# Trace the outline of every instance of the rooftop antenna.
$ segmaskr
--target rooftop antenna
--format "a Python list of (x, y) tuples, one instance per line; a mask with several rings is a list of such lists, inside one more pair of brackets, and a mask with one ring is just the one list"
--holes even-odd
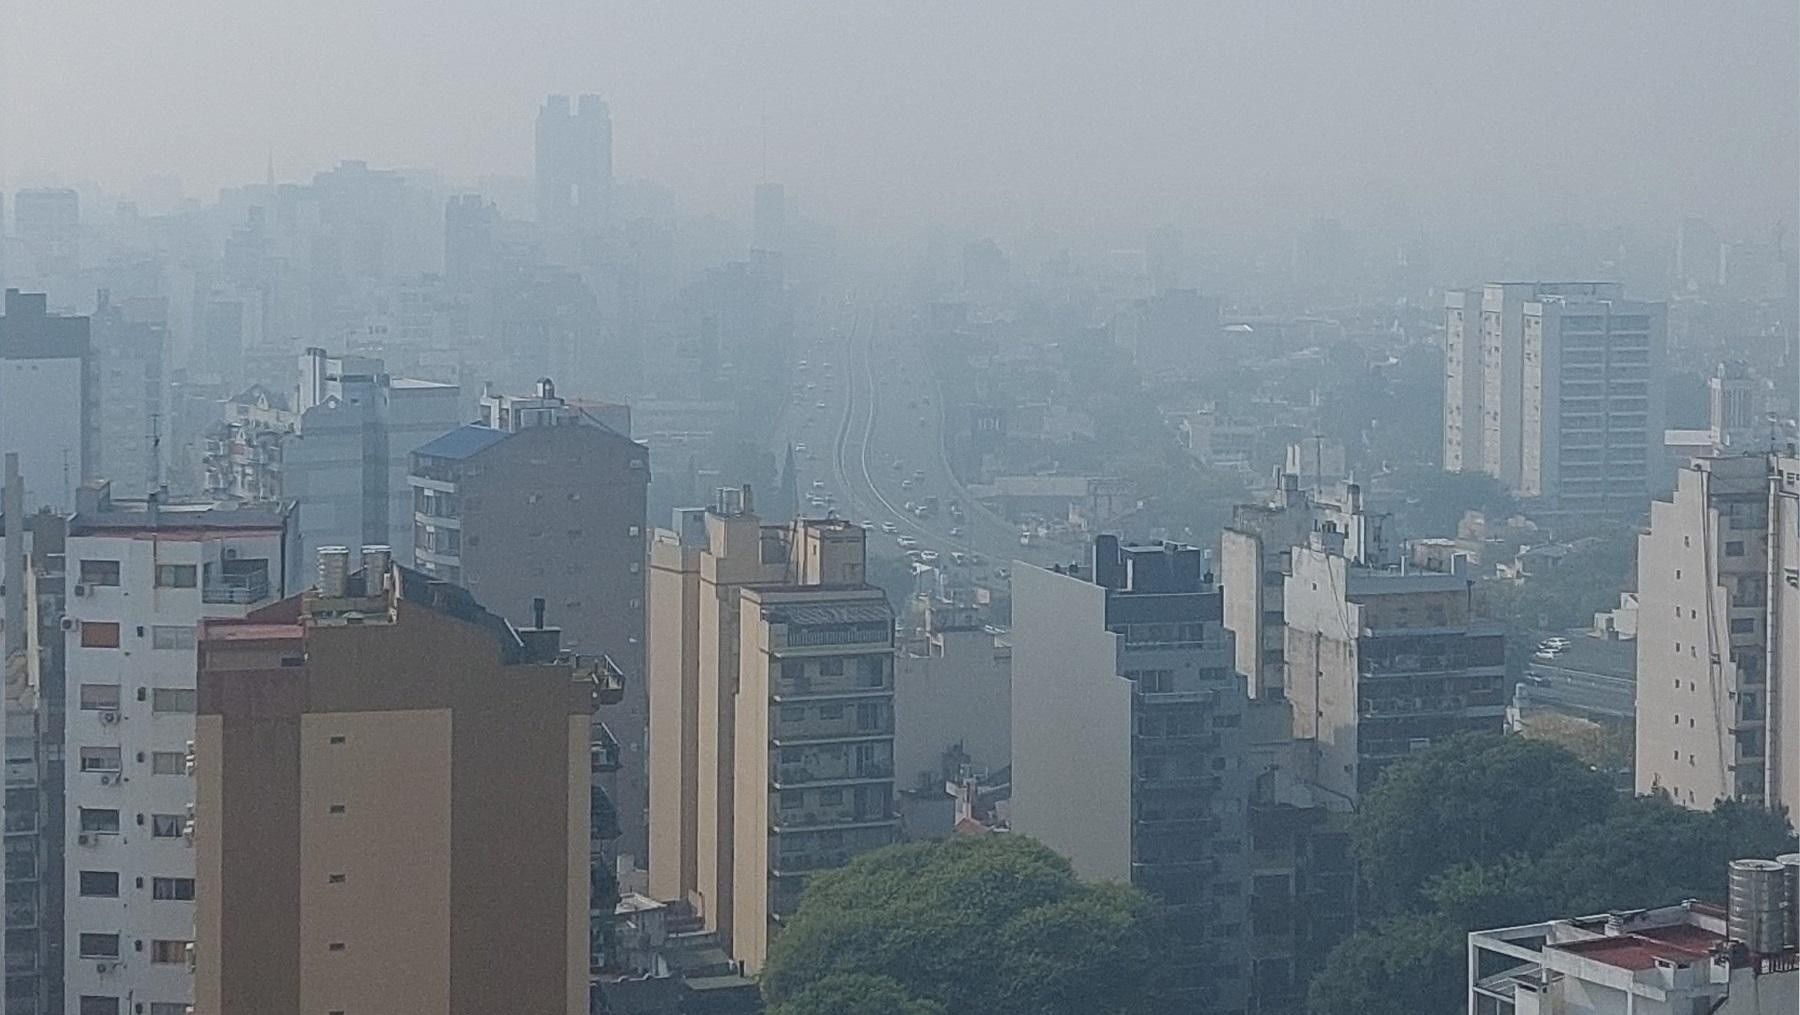
[(149, 415), (150, 429), (148, 437), (148, 467), (147, 471), (148, 489), (153, 493), (161, 489), (160, 460), (160, 413), (153, 412)]

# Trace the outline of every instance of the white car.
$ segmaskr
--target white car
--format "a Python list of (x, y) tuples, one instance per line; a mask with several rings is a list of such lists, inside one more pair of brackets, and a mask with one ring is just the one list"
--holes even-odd
[(891, 521), (881, 522), (881, 531), (885, 534), (894, 534), (898, 532), (898, 528), (897, 524)]
[(1567, 637), (1555, 636), (1543, 640), (1541, 646), (1547, 648), (1565, 650), (1569, 648), (1571, 643)]
[(934, 550), (926, 549), (921, 551), (920, 555), (923, 562), (928, 563), (934, 562), (938, 559), (939, 553)]
[(904, 550), (914, 549), (918, 546), (918, 542), (915, 538), (908, 536), (899, 536), (896, 540), (897, 546)]

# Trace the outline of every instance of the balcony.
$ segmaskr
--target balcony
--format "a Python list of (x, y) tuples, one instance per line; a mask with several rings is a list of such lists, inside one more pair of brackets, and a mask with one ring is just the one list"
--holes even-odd
[(592, 741), (590, 745), (591, 772), (595, 774), (618, 772), (621, 766), (621, 748), (617, 740), (604, 723), (595, 723), (592, 727)]
[(237, 574), (224, 574), (208, 577), (202, 591), (202, 603), (213, 604), (251, 605), (265, 600), (269, 594), (269, 581), (266, 571)]
[(892, 780), (894, 772), (892, 761), (874, 761), (854, 765), (802, 764), (781, 764), (771, 784), (776, 789), (790, 789), (804, 786), (846, 784)]

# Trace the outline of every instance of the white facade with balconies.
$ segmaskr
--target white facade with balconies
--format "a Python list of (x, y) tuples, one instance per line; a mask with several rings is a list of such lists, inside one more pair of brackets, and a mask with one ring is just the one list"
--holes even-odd
[(103, 490), (85, 491), (65, 546), (70, 590), (62, 626), (66, 649), (66, 714), (65, 993), (70, 1011), (112, 1010), (150, 1015), (182, 1015), (193, 1000), (191, 956), (195, 914), (189, 746), (195, 734), (195, 628), (201, 617), (238, 616), (284, 595), (297, 556), (292, 511), (196, 505), (112, 502)]

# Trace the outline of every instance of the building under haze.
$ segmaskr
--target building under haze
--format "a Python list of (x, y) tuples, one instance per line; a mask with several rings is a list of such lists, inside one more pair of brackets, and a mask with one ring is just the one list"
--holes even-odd
[(713, 509), (680, 514), (676, 531), (659, 531), (652, 547), (650, 636), (651, 774), (650, 890), (654, 896), (694, 910), (748, 972), (760, 971), (779, 918), (792, 912), (809, 876), (896, 840), (898, 820), (894, 808), (893, 615), (882, 591), (866, 583), (864, 529), (843, 520), (802, 519), (787, 526), (763, 526), (742, 491), (725, 490)]
[(18, 258), (7, 265), (9, 284), (18, 287), (44, 288), (56, 292), (60, 300), (72, 293), (81, 269), (81, 212), (78, 192), (67, 188), (46, 187), (22, 189), (13, 198), (13, 234), (17, 241)]
[(89, 318), (48, 314), (45, 295), (7, 289), (4, 298), (4, 315), (0, 317), (0, 451), (18, 452), (26, 492), (25, 509), (29, 512), (45, 506), (66, 511), (71, 507), (76, 487), (93, 473), (99, 444), (97, 399), (99, 391), (90, 344)]
[(164, 366), (167, 352), (166, 311), (162, 300), (140, 298), (115, 303), (104, 289), (100, 292), (91, 324), (93, 369), (91, 375), (99, 390), (94, 400), (97, 417), (94, 475), (106, 478), (119, 490), (132, 495), (147, 494), (164, 484), (163, 445), (167, 416)]
[(1266, 504), (1235, 506), (1230, 524), (1221, 532), (1220, 571), (1223, 584), (1223, 624), (1233, 635), (1236, 671), (1249, 677), (1252, 698), (1282, 697), (1287, 677), (1285, 587), (1296, 547), (1306, 547), (1315, 532), (1332, 533), (1343, 538), (1343, 555), (1358, 565), (1383, 568), (1398, 563), (1400, 549), (1389, 531), (1391, 519), (1386, 513), (1365, 511), (1360, 484), (1343, 482), (1331, 493), (1303, 490), (1298, 475), (1285, 471), (1278, 475), (1275, 496)]
[(1666, 305), (1624, 299), (1622, 285), (1612, 282), (1512, 282), (1447, 293), (1442, 461), (1448, 471), (1486, 472), (1514, 493), (1562, 513), (1635, 517), (1650, 494), (1661, 466)]
[(69, 588), (62, 625), (65, 664), (66, 810), (64, 982), (70, 1010), (127, 1012), (136, 1003), (162, 1015), (194, 1003), (192, 952), (196, 916), (195, 845), (191, 825), (194, 786), (187, 767), (189, 746), (195, 738), (195, 629), (202, 618), (239, 616), (279, 598), (295, 583), (298, 547), (292, 505), (244, 506), (114, 499), (104, 481), (83, 487), (64, 545)]
[(1140, 887), (1168, 908), (1170, 936), (1160, 951), (1172, 989), (1218, 1013), (1249, 1011), (1252, 995), (1251, 942), (1243, 928), (1249, 917), (1248, 808), (1253, 784), (1245, 719), (1250, 703), (1244, 681), (1234, 671), (1231, 637), (1222, 624), (1222, 597), (1200, 549), (1175, 545), (1127, 546), (1104, 534), (1095, 540), (1091, 568), (1045, 569), (1021, 563), (1012, 574), (1012, 829), (1037, 839), (1067, 858), (1082, 878), (1118, 881)]
[(1505, 625), (1481, 618), (1475, 599), (1475, 584), (1458, 557), (1447, 572), (1406, 567), (1369, 567), (1345, 556), (1343, 534), (1323, 529), (1292, 550), (1284, 583), (1286, 696), (1293, 703), (1294, 735), (1303, 742), (1303, 774), (1307, 781), (1342, 800), (1353, 800), (1372, 787), (1387, 764), (1461, 732), (1501, 732), (1506, 712)]
[(1649, 528), (1638, 538), (1638, 611), (1635, 780), (1639, 793), (1666, 792), (1681, 805), (1705, 809), (1722, 800), (1737, 800), (1800, 813), (1800, 701), (1791, 689), (1800, 677), (1800, 657), (1788, 648), (1800, 633), (1800, 462), (1790, 455), (1759, 454), (1697, 459), (1679, 473), (1673, 497), (1652, 504)]
[(389, 562), (382, 551), (365, 551), (361, 568), (351, 573), (347, 550), (324, 550), (317, 587), (238, 619), (206, 621), (200, 631), (198, 678), (200, 719), (192, 753), (197, 792), (190, 855), (197, 855), (199, 912), (191, 919), (196, 990), (196, 1010), (221, 1015), (300, 1015), (317, 1012), (510, 1011), (580, 1015), (589, 1011), (588, 884), (590, 729), (604, 665), (562, 651), (556, 628), (516, 628), (455, 586)]
[(568, 95), (550, 95), (539, 109), (536, 122), (535, 165), (538, 224), (546, 229), (574, 231), (595, 229), (607, 223), (613, 182), (613, 153), (612, 122), (607, 104), (597, 95), (580, 95), (572, 105)]

